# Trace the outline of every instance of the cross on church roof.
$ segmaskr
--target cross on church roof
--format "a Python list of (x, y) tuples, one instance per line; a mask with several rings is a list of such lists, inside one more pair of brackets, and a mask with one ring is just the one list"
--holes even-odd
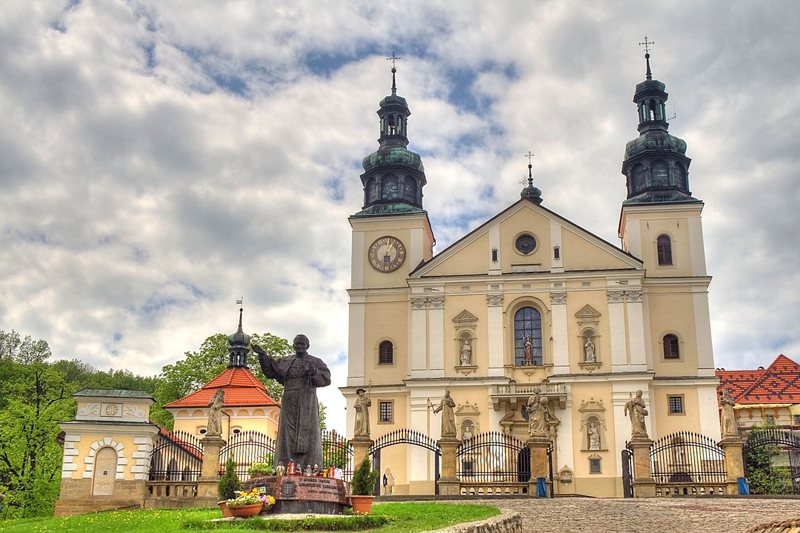
[(650, 57), (649, 51), (650, 45), (656, 44), (652, 41), (649, 41), (646, 35), (644, 41), (639, 43), (640, 46), (645, 46), (646, 55), (645, 55), (647, 68), (646, 71), (646, 80), (652, 80), (652, 74), (649, 61)]
[(391, 56), (385, 59), (392, 61), (393, 66), (391, 70), (393, 78), (392, 81), (392, 95), (396, 95), (396, 83), (395, 74), (397, 70), (396, 67), (396, 61), (401, 59), (400, 57), (396, 56), (394, 51)]
[(394, 52), (393, 52), (391, 56), (386, 58), (388, 60), (392, 61), (393, 66), (393, 70), (395, 70), (396, 66), (396, 61), (401, 59), (401, 57), (396, 56)]

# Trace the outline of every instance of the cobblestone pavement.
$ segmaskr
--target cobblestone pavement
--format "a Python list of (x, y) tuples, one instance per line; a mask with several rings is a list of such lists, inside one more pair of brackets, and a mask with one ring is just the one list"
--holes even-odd
[(557, 498), (553, 499), (481, 499), (480, 503), (519, 512), (523, 518), (523, 531), (541, 533), (584, 532), (601, 533), (675, 532), (684, 533), (742, 533), (757, 525), (773, 521), (800, 518), (800, 499), (725, 498), (707, 499), (613, 499)]

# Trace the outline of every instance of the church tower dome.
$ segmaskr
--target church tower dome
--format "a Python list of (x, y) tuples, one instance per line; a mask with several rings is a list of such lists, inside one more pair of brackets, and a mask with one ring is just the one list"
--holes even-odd
[[(396, 78), (397, 69), (393, 65), (391, 94), (382, 99), (377, 112), (380, 121), (379, 149), (363, 159), (362, 164), (365, 172), (360, 176), (364, 189), (364, 207), (356, 216), (391, 215), (424, 212), (422, 207), (423, 187), (427, 183), (420, 155), (407, 149), (409, 141), (407, 135), (408, 118), (411, 114), (406, 99), (397, 95)], [(392, 61), (400, 58), (393, 56)]]
[(228, 368), (233, 368), (242, 367), (247, 368), (247, 357), (249, 349), (250, 340), (250, 336), (243, 332), (242, 321), (243, 308), (240, 308), (240, 313), (238, 327), (237, 331), (228, 337), (229, 349), (229, 363)]
[(685, 141), (668, 133), (669, 124), (666, 115), (666, 103), (668, 96), (663, 82), (652, 79), (649, 48), (646, 48), (646, 80), (636, 86), (633, 102), (637, 105), (639, 122), (638, 127), (639, 137), (627, 143), (621, 172), (626, 176), (628, 193), (624, 205), (646, 204), (648, 203), (697, 202), (689, 190), (688, 171), (691, 160), (685, 154), (687, 145)]

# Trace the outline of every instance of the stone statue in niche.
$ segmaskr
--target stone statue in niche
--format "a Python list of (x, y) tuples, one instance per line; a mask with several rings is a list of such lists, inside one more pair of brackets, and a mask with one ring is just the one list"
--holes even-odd
[(590, 336), (587, 336), (584, 344), (584, 348), (585, 356), (584, 361), (587, 363), (592, 363), (596, 361), (595, 350), (595, 346)]
[(472, 425), (466, 424), (462, 427), (462, 441), (466, 441), (472, 438), (473, 434), (472, 433)]
[(721, 427), (722, 437), (730, 436), (739, 437), (738, 421), (736, 419), (734, 408), (735, 402), (730, 393), (730, 389), (724, 389), (720, 398), (721, 416)]
[(465, 337), (461, 350), (460, 357), (460, 362), (461, 366), (469, 366), (471, 363), (471, 352), (470, 339)]
[(589, 424), (588, 431), (588, 438), (589, 450), (600, 450), (601, 448), (599, 431), (594, 421)]
[(645, 403), (642, 397), (642, 391), (638, 390), (635, 397), (631, 399), (625, 404), (624, 411), (624, 416), (630, 416), (632, 437), (648, 437), (647, 431), (645, 423), (645, 418), (648, 414)]
[(533, 364), (532, 357), (532, 341), (531, 337), (527, 336), (523, 339), (524, 343), (525, 365), (529, 366)]
[(224, 404), (224, 389), (217, 389), (217, 390), (208, 404), (209, 410), (209, 414), (207, 424), (206, 436), (219, 436), (222, 434), (221, 411)]

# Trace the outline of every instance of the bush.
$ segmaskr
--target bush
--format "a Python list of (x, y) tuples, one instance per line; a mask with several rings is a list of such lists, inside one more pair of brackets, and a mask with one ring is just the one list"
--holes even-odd
[(366, 455), (353, 475), (351, 486), (351, 491), (353, 495), (372, 495), (374, 491), (374, 485), (380, 473), (376, 470), (372, 470), (368, 456)]
[(231, 455), (229, 456), (226, 465), (226, 469), (224, 474), (220, 479), (218, 485), (218, 493), (221, 500), (234, 499), (236, 491), (241, 490), (241, 485), (235, 470), (235, 464)]

